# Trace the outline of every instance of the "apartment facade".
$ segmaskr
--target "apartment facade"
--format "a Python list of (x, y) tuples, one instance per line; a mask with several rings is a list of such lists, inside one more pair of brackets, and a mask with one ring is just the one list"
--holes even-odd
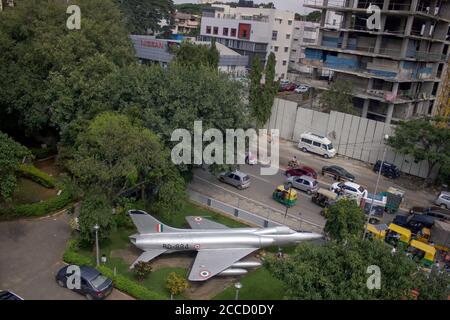
[(294, 13), (292, 12), (274, 9), (239, 7), (233, 8), (227, 5), (214, 5), (204, 9), (201, 22), (200, 33), (201, 40), (208, 41), (215, 37), (216, 43), (220, 43), (244, 56), (248, 56), (248, 67), (250, 68), (255, 57), (258, 56), (264, 64), (271, 52), (275, 53), (276, 60), (276, 77), (282, 79), (287, 78), (288, 66), (290, 57), (292, 40), (294, 29)]
[[(324, 91), (329, 88), (331, 82), (348, 80), (353, 84), (354, 92), (353, 103), (360, 111), (362, 116), (372, 119), (389, 123), (426, 115), (434, 115), (437, 111), (437, 97), (441, 89), (440, 83), (445, 72), (449, 54), (449, 46), (450, 0), (306, 0), (304, 6), (322, 11), (322, 17), (317, 44), (307, 45), (302, 62), (313, 68), (313, 79), (309, 84)], [(366, 12), (369, 5), (377, 5), (380, 9), (379, 25), (375, 28), (367, 22), (374, 11)], [(342, 17), (339, 28), (331, 28), (325, 22), (326, 12), (334, 12)], [(323, 70), (331, 72), (332, 77), (325, 79), (321, 77)]]
[(292, 78), (291, 75), (295, 76), (295, 74), (308, 74), (312, 73), (312, 67), (308, 65), (304, 65), (302, 62), (305, 57), (305, 49), (307, 45), (313, 45), (317, 44), (320, 24), (313, 22), (295, 20), (294, 23), (294, 28), (291, 49), (290, 59), (288, 69), (289, 78)]
[[(171, 50), (172, 47), (176, 47), (180, 45), (182, 41), (169, 39), (158, 39), (153, 36), (135, 35), (131, 35), (130, 38), (133, 43), (137, 57), (139, 58), (141, 62), (154, 62), (166, 66), (175, 57)], [(216, 44), (216, 47), (219, 52), (220, 57), (219, 62), (219, 70), (228, 74), (233, 77), (242, 77), (246, 76), (247, 71), (248, 57), (242, 56), (234, 51), (220, 44)], [(209, 46), (211, 42), (206, 42), (191, 40), (194, 44)]]

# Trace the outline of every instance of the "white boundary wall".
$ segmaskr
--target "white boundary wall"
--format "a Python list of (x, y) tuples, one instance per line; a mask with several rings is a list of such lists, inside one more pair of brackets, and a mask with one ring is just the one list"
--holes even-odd
[[(276, 98), (272, 110), (272, 114), (268, 124), (269, 129), (280, 129), (280, 138), (293, 141), (298, 142), (301, 134), (308, 131), (328, 137), (332, 142), (336, 149), (338, 154), (373, 164), (380, 158), (381, 160), (384, 148), (383, 139), (385, 134), (392, 135), (396, 126), (348, 114), (333, 111), (329, 114), (299, 107), (295, 102), (280, 99)], [(413, 158), (397, 153), (389, 148), (386, 155), (386, 161), (396, 164), (402, 172), (421, 177), (426, 177), (428, 165), (425, 161), (415, 163)]]

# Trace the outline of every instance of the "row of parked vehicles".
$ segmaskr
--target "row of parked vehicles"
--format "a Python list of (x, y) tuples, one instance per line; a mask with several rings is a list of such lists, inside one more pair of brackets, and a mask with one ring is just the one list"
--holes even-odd
[(282, 80), (280, 83), (279, 90), (277, 91), (282, 92), (287, 92), (306, 93), (310, 88), (310, 87), (304, 84), (299, 84), (292, 82), (288, 80)]

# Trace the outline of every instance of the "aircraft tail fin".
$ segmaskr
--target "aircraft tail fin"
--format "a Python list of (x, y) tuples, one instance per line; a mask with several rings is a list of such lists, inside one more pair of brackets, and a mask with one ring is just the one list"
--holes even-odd
[(129, 210), (128, 213), (130, 216), (137, 229), (140, 234), (159, 233), (167, 233), (179, 231), (179, 229), (173, 228), (164, 224), (144, 211), (140, 210)]

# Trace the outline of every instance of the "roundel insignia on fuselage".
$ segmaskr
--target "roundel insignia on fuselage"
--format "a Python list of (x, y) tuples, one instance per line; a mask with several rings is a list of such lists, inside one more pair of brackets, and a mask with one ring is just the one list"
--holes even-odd
[(210, 276), (210, 272), (207, 270), (204, 270), (200, 271), (200, 276), (204, 278), (206, 278)]
[(195, 244), (194, 247), (197, 251), (198, 250), (200, 249), (200, 244)]
[(202, 217), (196, 217), (193, 219), (197, 222), (201, 222), (202, 221)]

